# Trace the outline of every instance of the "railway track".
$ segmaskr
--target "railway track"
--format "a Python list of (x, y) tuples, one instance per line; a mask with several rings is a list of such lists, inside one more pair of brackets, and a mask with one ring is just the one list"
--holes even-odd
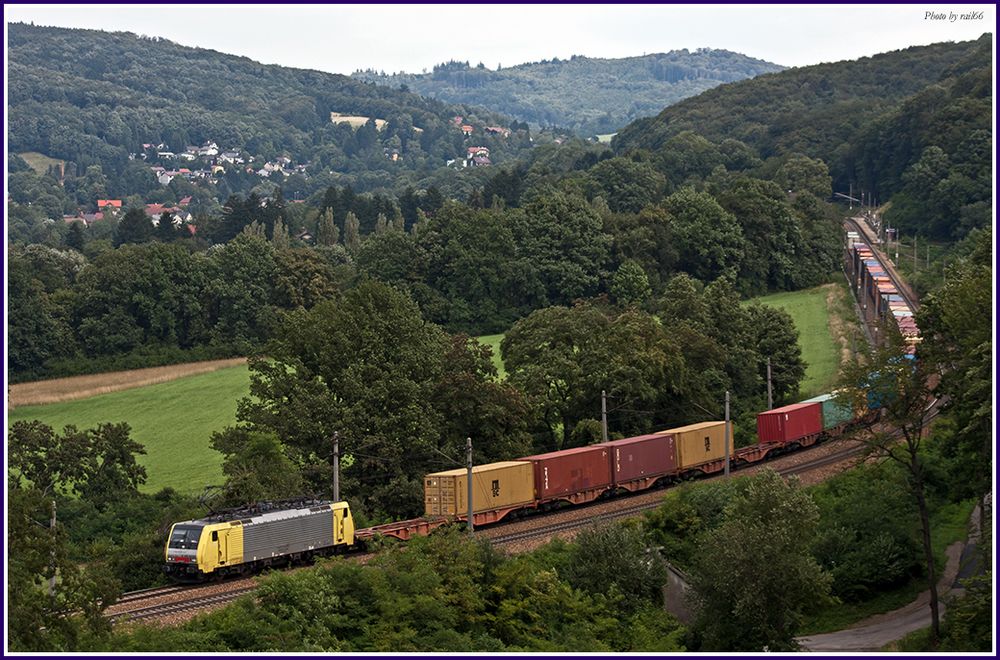
[(140, 601), (148, 600), (162, 596), (170, 595), (192, 589), (192, 586), (182, 585), (169, 585), (167, 586), (156, 587), (123, 593), (116, 602), (115, 605), (120, 605)]
[[(140, 607), (109, 615), (108, 619), (115, 623), (146, 619), (157, 618), (210, 606), (214, 606), (230, 602), (256, 589), (256, 585), (238, 588), (228, 591), (203, 595), (188, 599)], [(153, 596), (147, 596), (143, 598), (136, 598), (131, 602), (140, 602)]]

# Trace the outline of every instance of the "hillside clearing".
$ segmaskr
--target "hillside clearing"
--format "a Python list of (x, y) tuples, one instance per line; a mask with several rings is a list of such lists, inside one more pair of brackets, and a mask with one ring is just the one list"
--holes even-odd
[(53, 158), (37, 152), (24, 152), (18, 154), (36, 173), (43, 176), (47, 174), (50, 166), (57, 165), (62, 172), (65, 165), (65, 161)]

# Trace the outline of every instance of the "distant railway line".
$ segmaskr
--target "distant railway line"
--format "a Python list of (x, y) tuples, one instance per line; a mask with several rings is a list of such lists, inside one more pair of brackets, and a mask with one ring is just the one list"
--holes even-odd
[(891, 261), (876, 247), (878, 240), (871, 233), (870, 227), (865, 224), (859, 223), (855, 218), (847, 218), (844, 222), (865, 238), (872, 250), (873, 256), (882, 266), (891, 279), (899, 293), (915, 313), (919, 308), (919, 301), (899, 275)]

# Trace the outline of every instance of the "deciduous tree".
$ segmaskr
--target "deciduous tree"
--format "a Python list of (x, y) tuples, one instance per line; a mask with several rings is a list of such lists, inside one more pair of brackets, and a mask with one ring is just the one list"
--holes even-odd
[(824, 602), (828, 597), (831, 579), (808, 553), (820, 515), (810, 496), (793, 482), (786, 482), (773, 470), (768, 469), (750, 478), (747, 488), (725, 506), (723, 522), (704, 537), (690, 575), (690, 582), (697, 611), (695, 629), (701, 634), (703, 650), (730, 651), (792, 650), (797, 647), (794, 638), (802, 613)]
[(938, 575), (933, 552), (929, 509), (927, 501), (927, 457), (922, 449), (932, 415), (933, 394), (928, 383), (933, 371), (925, 360), (911, 360), (904, 357), (901, 337), (890, 326), (883, 326), (881, 334), (888, 335), (888, 343), (870, 352), (863, 361), (849, 363), (843, 370), (838, 399), (855, 410), (881, 409), (881, 424), (870, 426), (855, 434), (855, 438), (863, 443), (868, 454), (875, 459), (893, 461), (906, 471), (908, 488), (919, 517), (926, 573), (930, 597), (932, 643), (936, 644), (940, 634), (939, 598), (937, 588)]

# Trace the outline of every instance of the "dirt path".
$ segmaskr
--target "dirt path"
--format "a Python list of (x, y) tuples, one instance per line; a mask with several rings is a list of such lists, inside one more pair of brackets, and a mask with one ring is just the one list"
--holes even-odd
[(165, 382), (188, 376), (209, 372), (246, 363), (246, 358), (227, 359), (199, 362), (55, 379), (10, 385), (8, 389), (7, 408), (12, 409), (19, 406), (44, 404), (86, 398), (101, 394)]
[[(931, 620), (929, 591), (925, 591), (910, 603), (896, 610), (872, 616), (859, 622), (850, 628), (840, 631), (796, 638), (804, 650), (815, 652), (868, 652), (879, 651), (891, 643), (901, 639), (911, 632), (930, 626)], [(944, 616), (947, 595), (960, 595), (961, 587), (955, 587), (966, 542), (956, 542), (946, 548), (947, 565), (938, 583), (940, 617)], [(979, 510), (977, 505), (970, 517), (970, 543), (974, 543)]]

